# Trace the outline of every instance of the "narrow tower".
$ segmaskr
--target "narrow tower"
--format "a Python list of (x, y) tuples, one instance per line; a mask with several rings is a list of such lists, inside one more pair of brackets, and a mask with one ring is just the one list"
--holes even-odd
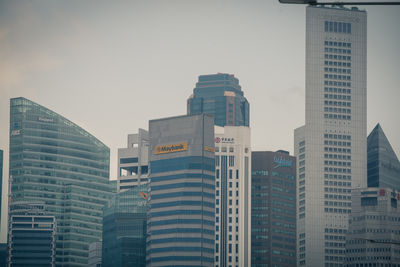
[(297, 195), (298, 203), (297, 207), (298, 221), (297, 225), (298, 251), (298, 266), (337, 266), (343, 264), (345, 253), (345, 239), (348, 226), (348, 218), (351, 211), (351, 188), (366, 187), (367, 168), (366, 163), (366, 54), (367, 15), (365, 11), (361, 11), (356, 8), (308, 6), (306, 10), (306, 112), (305, 125), (295, 130), (294, 149), (297, 160)]

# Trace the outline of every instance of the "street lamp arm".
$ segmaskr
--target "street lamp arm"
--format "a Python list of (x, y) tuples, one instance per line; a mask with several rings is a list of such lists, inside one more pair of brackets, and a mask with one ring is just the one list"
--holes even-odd
[(389, 2), (391, 1), (385, 2), (319, 2), (316, 0), (279, 0), (280, 3), (285, 4), (300, 4), (319, 5), (400, 5), (400, 2)]

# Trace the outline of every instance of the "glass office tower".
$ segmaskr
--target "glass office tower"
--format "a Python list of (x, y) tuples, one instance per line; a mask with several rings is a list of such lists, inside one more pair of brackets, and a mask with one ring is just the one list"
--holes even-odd
[(102, 267), (127, 266), (145, 267), (146, 253), (146, 239), (148, 200), (148, 184), (141, 184), (116, 194), (110, 202), (104, 209), (103, 226), (102, 255)]
[(193, 91), (187, 102), (187, 115), (194, 115), (204, 113), (209, 114), (214, 116), (214, 124), (218, 126), (249, 126), (249, 104), (243, 93), (239, 84), (239, 80), (230, 74), (217, 73), (219, 74), (203, 75), (199, 76), (199, 79)]
[(109, 184), (109, 148), (93, 136), (72, 122), (56, 113), (25, 98), (15, 98), (10, 100), (10, 159), (11, 203), (18, 201), (37, 202), (45, 203), (47, 215), (56, 217), (57, 225), (56, 248), (56, 266), (88, 266), (88, 248), (90, 243), (100, 240), (102, 233), (102, 209), (110, 197), (111, 188)]
[(400, 190), (400, 163), (383, 130), (379, 123), (378, 123), (372, 131), (368, 137), (367, 142), (368, 182), (368, 187), (380, 187), (389, 188), (393, 189)]
[(357, 8), (310, 6), (306, 7), (306, 30), (305, 125), (295, 130), (294, 151), (297, 158), (298, 228), (298, 266), (340, 266), (344, 261), (346, 231), (348, 227), (348, 218), (351, 211), (351, 188), (366, 187), (367, 168), (366, 141), (366, 97), (367, 13)]
[(276, 152), (268, 151), (258, 151), (252, 152), (252, 170), (251, 215), (251, 231), (252, 235), (251, 240), (251, 265), (255, 267), (268, 266), (278, 266), (285, 267), (296, 266), (296, 162), (296, 158), (290, 155), (285, 151), (280, 150)]
[(214, 252), (215, 196), (214, 124), (212, 116), (202, 114), (200, 115), (174, 117), (149, 121), (150, 145), (150, 198), (149, 202), (147, 252), (146, 259), (148, 267), (163, 266), (214, 266)]

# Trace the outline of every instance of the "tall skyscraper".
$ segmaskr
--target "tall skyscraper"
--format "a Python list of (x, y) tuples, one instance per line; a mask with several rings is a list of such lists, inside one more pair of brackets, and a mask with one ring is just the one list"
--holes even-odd
[(10, 212), (8, 238), (9, 243), (8, 264), (9, 267), (25, 266), (40, 267), (55, 267), (55, 262), (56, 234), (57, 223), (54, 216), (49, 216), (45, 214), (45, 205), (41, 203), (25, 202), (14, 202), (10, 204)]
[(268, 151), (258, 151), (252, 152), (252, 185), (251, 200), (252, 204), (251, 223), (252, 242), (251, 247), (251, 264), (256, 267), (263, 266), (296, 266), (296, 158), (290, 155), (285, 151), (280, 150), (276, 152)]
[(3, 192), (2, 188), (3, 176), (3, 150), (0, 150), (0, 228), (1, 226), (1, 216), (2, 218), (1, 214), (3, 213), (1, 213), (2, 209), (2, 200)]
[(214, 262), (215, 236), (215, 176), (214, 141), (214, 128), (212, 116), (203, 114), (191, 116), (181, 116), (149, 121), (150, 149), (150, 198), (149, 202), (150, 208), (148, 215), (148, 234), (146, 262), (146, 266), (213, 266)]
[[(298, 266), (338, 266), (344, 262), (345, 242), (345, 231), (347, 231), (351, 204), (351, 188), (366, 187), (366, 81), (367, 29), (366, 25), (367, 13), (356, 8), (309, 6), (306, 10), (306, 109), (305, 125), (295, 130), (294, 146), (298, 164), (297, 168), (298, 220), (297, 228), (298, 238)], [(333, 240), (328, 240), (332, 231), (337, 237)]]
[[(350, 216), (349, 227), (346, 237), (346, 261), (344, 266), (350, 267), (373, 266), (400, 266), (400, 193), (396, 190), (385, 188), (360, 188), (352, 190), (352, 212)], [(329, 232), (332, 241), (336, 235), (336, 232)]]
[(368, 137), (367, 142), (367, 148), (368, 170), (367, 168), (368, 176), (368, 187), (375, 187), (390, 188), (400, 190), (400, 163), (385, 134), (379, 123), (378, 123), (372, 131)]
[(147, 222), (148, 200), (148, 184), (141, 184), (118, 193), (113, 197), (109, 204), (105, 206), (103, 218), (103, 237), (102, 242), (103, 246), (102, 261), (102, 267), (126, 266), (145, 267), (146, 259), (146, 236)]
[(238, 266), (250, 267), (251, 257), (251, 155), (250, 128), (243, 126), (229, 126), (221, 127), (215, 126), (215, 158), (216, 180), (216, 200), (215, 262), (215, 267)]
[(127, 148), (119, 148), (118, 151), (118, 192), (123, 191), (141, 184), (144, 184), (148, 182), (148, 171), (149, 143), (149, 135), (147, 131), (140, 128), (137, 134), (129, 134), (128, 137)]
[(57, 225), (56, 265), (69, 266), (88, 266), (88, 250), (89, 244), (100, 240), (102, 233), (102, 208), (111, 196), (111, 188), (109, 184), (109, 148), (93, 136), (72, 122), (56, 113), (25, 98), (15, 98), (10, 100), (10, 156), (11, 204), (18, 201), (35, 202), (45, 202), (45, 211), (47, 215), (56, 217)]
[(217, 73), (219, 74), (203, 75), (200, 76), (192, 95), (189, 98), (187, 102), (187, 115), (194, 115), (204, 113), (209, 114), (214, 116), (214, 124), (218, 126), (249, 126), (249, 104), (243, 93), (239, 84), (239, 80), (230, 74)]

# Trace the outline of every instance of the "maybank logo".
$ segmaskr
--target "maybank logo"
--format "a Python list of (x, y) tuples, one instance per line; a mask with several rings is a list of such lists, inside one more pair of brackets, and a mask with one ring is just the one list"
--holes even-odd
[(154, 154), (163, 154), (168, 153), (179, 152), (188, 150), (188, 142), (182, 142), (184, 143), (180, 143), (167, 145), (156, 146), (154, 152)]

